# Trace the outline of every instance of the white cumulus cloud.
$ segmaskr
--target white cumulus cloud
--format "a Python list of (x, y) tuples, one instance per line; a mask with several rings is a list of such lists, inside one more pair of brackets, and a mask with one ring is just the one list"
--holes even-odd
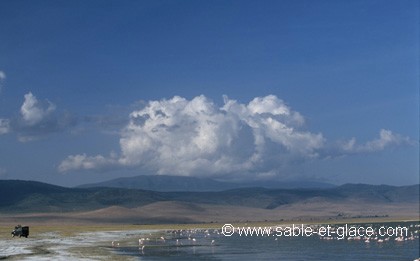
[(60, 172), (65, 172), (69, 170), (76, 169), (98, 169), (106, 167), (112, 164), (113, 164), (113, 160), (110, 158), (108, 159), (101, 155), (94, 156), (90, 156), (90, 157), (85, 154), (82, 154), (78, 155), (72, 155), (68, 156), (65, 160), (61, 162), (58, 168)]
[(364, 144), (358, 144), (355, 138), (350, 139), (349, 141), (343, 144), (341, 148), (344, 152), (351, 153), (357, 153), (372, 152), (384, 150), (387, 146), (388, 147), (396, 146), (413, 143), (408, 137), (404, 137), (398, 134), (394, 134), (393, 132), (389, 130), (381, 129), (379, 133), (379, 138), (369, 141)]
[(0, 70), (0, 93), (1, 93), (3, 85), (4, 80), (6, 79), (6, 75), (5, 72)]
[(8, 119), (0, 119), (0, 135), (8, 133), (10, 130), (10, 120)]
[(50, 115), (56, 108), (55, 105), (50, 102), (48, 102), (48, 106), (47, 107), (40, 104), (36, 97), (30, 92), (24, 95), (24, 101), (21, 107), (20, 113), (21, 111), (22, 118), (27, 125), (34, 125), (40, 122)]
[(68, 171), (72, 169), (91, 169), (110, 164), (122, 166), (138, 166), (153, 170), (160, 174), (187, 175), (199, 175), (208, 176), (232, 173), (271, 173), (287, 162), (296, 158), (311, 158), (317, 156), (317, 150), (323, 147), (325, 141), (322, 134), (309, 132), (304, 130), (304, 119), (299, 113), (294, 111), (281, 100), (273, 95), (255, 98), (246, 105), (224, 97), (225, 103), (221, 108), (202, 95), (189, 100), (176, 96), (168, 100), (150, 101), (143, 109), (134, 111), (130, 115), (130, 120), (127, 126), (121, 131), (120, 144), (121, 153), (118, 158), (111, 159), (100, 156), (89, 157), (84, 154), (80, 155), (70, 156), (59, 165), (59, 171)]
[(58, 169), (61, 173), (76, 170), (104, 170), (113, 168), (138, 168), (152, 173), (173, 175), (252, 179), (258, 177), (286, 176), (290, 173), (283, 173), (292, 165), (303, 160), (322, 158), (331, 158), (339, 156), (380, 151), (392, 146), (398, 146), (411, 143), (410, 139), (386, 130), (381, 130), (378, 138), (359, 145), (355, 138), (343, 143), (328, 143), (321, 133), (314, 133), (305, 129), (305, 119), (300, 113), (293, 110), (279, 98), (273, 95), (255, 98), (248, 103), (241, 103), (224, 96), (224, 103), (221, 107), (202, 95), (189, 100), (178, 96), (168, 99), (150, 101), (141, 109), (132, 111), (129, 116), (129, 122), (120, 132), (120, 152), (107, 157), (101, 155), (91, 156), (83, 154), (69, 156), (61, 162)]
[(61, 113), (56, 113), (56, 106), (52, 103), (48, 101), (40, 101), (30, 92), (25, 94), (23, 103), (20, 109), (20, 114), (17, 116), (9, 118), (0, 118), (0, 134), (15, 133), (19, 141), (26, 142), (41, 138), (53, 133), (57, 133), (65, 130), (73, 126), (77, 123), (77, 119), (71, 114), (67, 112)]

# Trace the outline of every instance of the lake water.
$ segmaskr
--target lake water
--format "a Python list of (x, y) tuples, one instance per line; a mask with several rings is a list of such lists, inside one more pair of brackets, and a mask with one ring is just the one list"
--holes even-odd
[(366, 243), (366, 238), (356, 238), (352, 237), (339, 240), (335, 237), (320, 237), (320, 235), (287, 237), (276, 234), (268, 236), (240, 236), (236, 233), (228, 237), (221, 234), (221, 230), (209, 230), (169, 231), (164, 234), (163, 238), (144, 238), (139, 246), (120, 247), (114, 250), (121, 255), (134, 257), (139, 260), (184, 260), (188, 259), (215, 260), (413, 260), (420, 257), (419, 250), (418, 223), (386, 223), (382, 224), (360, 224), (356, 226), (370, 227), (377, 229), (382, 226), (389, 227), (395, 227), (399, 226), (408, 228), (408, 235), (395, 240), (396, 236), (381, 236), (377, 234), (373, 236)]

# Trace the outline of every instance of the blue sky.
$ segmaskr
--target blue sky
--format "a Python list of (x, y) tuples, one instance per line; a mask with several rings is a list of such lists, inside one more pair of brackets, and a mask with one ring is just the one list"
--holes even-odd
[(29, 179), (70, 186), (118, 177), (145, 174), (160, 174), (208, 177), (231, 181), (261, 179), (286, 180), (316, 180), (334, 183), (411, 184), (419, 182), (419, 2), (413, 1), (135, 1), (17, 1), (0, 2), (0, 179)]

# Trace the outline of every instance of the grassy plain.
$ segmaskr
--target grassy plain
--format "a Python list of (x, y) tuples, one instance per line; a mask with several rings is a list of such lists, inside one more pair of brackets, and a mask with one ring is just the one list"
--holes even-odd
[[(148, 231), (151, 230), (157, 231), (168, 230), (204, 229), (221, 229), (224, 224), (229, 223), (237, 227), (249, 226), (254, 227), (265, 227), (281, 225), (296, 224), (358, 224), (375, 223), (398, 222), (406, 222), (411, 221), (416, 222), (420, 222), (420, 218), (412, 217), (377, 217), (375, 218), (349, 218), (337, 219), (303, 220), (271, 221), (249, 222), (237, 222), (215, 223), (201, 223), (179, 224), (124, 224), (106, 223), (102, 224), (82, 223), (65, 223), (59, 224), (53, 221), (51, 224), (39, 223), (34, 222), (30, 224), (30, 236), (46, 233), (55, 233), (63, 237), (73, 236), (81, 233), (90, 232), (119, 231), (142, 230)], [(10, 222), (4, 223), (0, 221), (0, 238), (2, 239), (11, 237), (11, 232), (15, 224), (11, 224)]]

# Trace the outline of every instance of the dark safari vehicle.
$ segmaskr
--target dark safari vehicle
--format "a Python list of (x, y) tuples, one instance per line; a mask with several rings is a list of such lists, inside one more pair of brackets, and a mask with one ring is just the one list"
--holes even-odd
[(15, 228), (11, 233), (13, 237), (17, 236), (22, 237), (22, 236), (27, 238), (29, 234), (29, 228), (28, 226), (24, 226), (18, 225), (19, 226), (15, 226)]

